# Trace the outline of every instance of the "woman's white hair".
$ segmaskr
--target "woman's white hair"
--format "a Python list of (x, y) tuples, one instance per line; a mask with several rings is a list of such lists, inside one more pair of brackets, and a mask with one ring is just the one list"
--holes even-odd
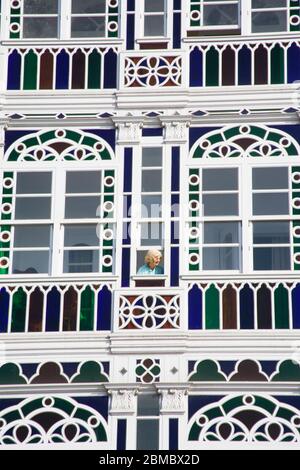
[(145, 257), (145, 263), (147, 264), (153, 261), (155, 257), (160, 256), (158, 257), (162, 258), (162, 254), (159, 250), (155, 249), (153, 249), (148, 251)]

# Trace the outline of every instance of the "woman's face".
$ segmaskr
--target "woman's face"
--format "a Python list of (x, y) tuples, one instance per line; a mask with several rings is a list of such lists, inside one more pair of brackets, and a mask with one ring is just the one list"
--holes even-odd
[(161, 256), (159, 255), (157, 255), (153, 257), (153, 264), (156, 266), (158, 266), (160, 262), (161, 258)]

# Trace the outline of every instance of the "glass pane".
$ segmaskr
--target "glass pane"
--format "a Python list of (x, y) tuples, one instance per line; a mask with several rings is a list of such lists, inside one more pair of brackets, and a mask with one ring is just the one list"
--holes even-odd
[(207, 216), (223, 216), (238, 215), (239, 210), (238, 205), (238, 195), (234, 194), (222, 194), (218, 195), (203, 195), (204, 215)]
[(13, 267), (12, 265), (13, 274), (27, 274), (44, 273), (48, 273), (49, 269), (49, 251), (18, 251), (13, 253)]
[(137, 420), (137, 450), (159, 450), (159, 420), (157, 419), (155, 420)]
[(203, 25), (207, 26), (228, 25), (236, 25), (239, 23), (238, 18), (238, 5), (234, 5), (230, 4), (231, 5), (205, 5), (204, 10)]
[(152, 223), (142, 223), (141, 226), (141, 246), (161, 246), (163, 237), (162, 236), (162, 223), (154, 222), (150, 222)]
[(78, 13), (76, 14), (84, 13), (88, 14), (95, 13), (105, 13), (105, 5), (107, 0), (72, 0), (72, 13)]
[(17, 197), (16, 200), (15, 215), (15, 219), (49, 219), (51, 216), (51, 197), (27, 197), (25, 198), (21, 197)]
[(65, 227), (65, 234), (64, 245), (69, 247), (82, 246), (99, 246), (99, 239), (97, 235), (97, 224), (91, 225), (74, 225)]
[(252, 13), (252, 33), (267, 32), (278, 32), (287, 30), (287, 15), (286, 11), (268, 11), (264, 12), (260, 12)]
[(157, 218), (161, 217), (162, 213), (162, 209), (161, 205), (162, 203), (161, 196), (149, 195), (151, 196), (142, 196), (142, 207), (141, 211), (143, 219), (144, 218)]
[(238, 190), (238, 169), (234, 168), (232, 169), (226, 168), (221, 169), (203, 169), (203, 191), (217, 191)]
[(64, 264), (63, 273), (80, 273), (99, 272), (99, 250), (66, 250), (64, 253)]
[(290, 243), (290, 222), (255, 222), (253, 225), (253, 244), (286, 244)]
[(288, 178), (288, 167), (280, 167), (278, 168), (254, 168), (252, 173), (253, 181), (253, 190), (266, 189), (285, 189), (289, 187)]
[(280, 215), (289, 214), (289, 200), (288, 193), (268, 193), (264, 194), (253, 194), (253, 215)]
[(165, 30), (164, 24), (165, 26), (165, 19), (164, 15), (156, 15), (152, 16), (146, 16), (145, 19), (145, 30), (144, 32), (145, 36), (164, 36), (165, 33), (164, 28)]
[(288, 247), (284, 248), (270, 247), (268, 248), (254, 248), (254, 270), (290, 270), (290, 250)]
[(145, 12), (164, 12), (164, 8), (165, 0), (145, 0)]
[(72, 37), (105, 37), (105, 17), (81, 17), (79, 18), (72, 18), (72, 31), (71, 33)]
[(266, 8), (279, 8), (286, 7), (287, 5), (287, 0), (252, 0), (252, 7), (253, 9)]
[(137, 415), (140, 416), (159, 416), (159, 411), (160, 407), (159, 402), (159, 396), (155, 394), (143, 394), (139, 396), (138, 395), (138, 400)]
[(49, 172), (28, 172), (20, 173), (20, 171), (17, 175), (17, 188), (16, 190), (17, 194), (47, 194), (51, 193), (51, 188), (52, 174)]
[(101, 193), (101, 172), (91, 171), (87, 172), (67, 172), (66, 179), (66, 193)]
[(158, 147), (152, 147), (150, 148), (143, 148), (142, 159), (142, 166), (145, 167), (161, 167), (162, 165), (162, 148)]
[(23, 23), (23, 38), (57, 38), (58, 34), (58, 21), (56, 17), (27, 17), (29, 18), (24, 18)]
[(14, 247), (48, 247), (50, 244), (50, 226), (46, 225), (26, 225), (22, 226), (15, 226), (14, 233)]
[(162, 170), (143, 170), (142, 173), (142, 192), (161, 192), (162, 190)]
[(240, 270), (240, 263), (239, 248), (235, 247), (221, 248), (216, 247), (212, 248), (203, 248), (203, 270)]
[(23, 0), (24, 2), (24, 14), (57, 14), (58, 12), (58, 0)]
[(94, 218), (98, 217), (100, 206), (100, 197), (94, 196), (96, 197), (66, 197), (65, 218), (71, 219), (82, 218)]
[(214, 223), (204, 223), (204, 244), (216, 244), (235, 243), (239, 243), (240, 223), (236, 222), (227, 222), (223, 223), (218, 222)]

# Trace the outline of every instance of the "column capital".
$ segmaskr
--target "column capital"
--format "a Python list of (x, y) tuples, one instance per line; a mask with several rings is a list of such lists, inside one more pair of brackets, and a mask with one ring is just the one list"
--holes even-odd
[(160, 119), (161, 123), (164, 128), (164, 141), (167, 143), (173, 143), (182, 144), (187, 142), (188, 138), (188, 130), (190, 126), (190, 120), (183, 116), (173, 116), (171, 117), (161, 117)]
[(126, 415), (126, 416), (130, 415), (134, 415), (136, 411), (136, 402), (137, 404), (136, 396), (138, 392), (137, 389), (111, 389), (107, 391), (111, 396), (110, 415)]
[(187, 394), (187, 389), (183, 388), (177, 389), (171, 388), (167, 389), (158, 389), (158, 391), (162, 397), (161, 410), (161, 414), (172, 414), (181, 415), (185, 413), (186, 407), (186, 400), (185, 398)]
[(111, 119), (117, 129), (117, 143), (125, 145), (136, 145), (140, 143), (142, 137), (143, 121), (140, 117), (115, 117)]

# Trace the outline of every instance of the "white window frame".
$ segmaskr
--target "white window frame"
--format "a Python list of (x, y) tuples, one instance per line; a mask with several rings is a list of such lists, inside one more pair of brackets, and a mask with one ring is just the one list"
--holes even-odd
[(165, 4), (165, 31), (163, 36), (146, 36), (144, 30), (144, 24), (145, 10), (144, 12), (145, 4), (145, 0), (137, 0), (135, 8), (136, 8), (136, 20), (135, 24), (136, 28), (136, 38), (137, 42), (147, 42), (151, 43), (160, 42), (170, 42), (172, 34), (172, 24), (173, 0), (164, 0)]
[[(191, 27), (190, 24), (190, 8), (188, 14), (188, 29), (192, 31), (196, 30), (199, 31), (203, 31), (204, 34), (210, 32), (219, 32), (230, 30), (234, 31), (235, 30), (239, 31), (241, 28), (242, 19), (243, 13), (243, 9), (241, 5), (241, 0), (231, 0), (223, 3), (227, 5), (232, 4), (238, 4), (238, 17), (239, 21), (238, 24), (218, 25), (210, 26), (202, 24), (203, 12), (205, 6), (212, 6), (212, 3), (205, 0), (198, 0), (197, 6), (198, 4), (200, 7), (200, 17), (201, 25), (196, 27)], [(216, 2), (220, 2), (223, 0), (213, 0)], [(191, 0), (190, 1), (189, 9), (192, 4)]]

